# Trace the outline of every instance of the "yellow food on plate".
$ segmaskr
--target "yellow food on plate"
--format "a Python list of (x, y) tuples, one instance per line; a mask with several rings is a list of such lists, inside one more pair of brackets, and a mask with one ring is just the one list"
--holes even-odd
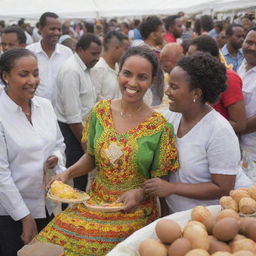
[(123, 207), (124, 205), (124, 203), (122, 202), (119, 203), (115, 202), (111, 203), (105, 202), (96, 202), (92, 199), (90, 199), (87, 201), (87, 205), (89, 205), (99, 207), (114, 207), (112, 208), (119, 207)]
[(75, 189), (68, 185), (63, 183), (63, 182), (55, 180), (51, 185), (50, 192), (52, 195), (62, 199), (81, 199), (83, 196), (83, 194), (79, 192), (78, 193)]

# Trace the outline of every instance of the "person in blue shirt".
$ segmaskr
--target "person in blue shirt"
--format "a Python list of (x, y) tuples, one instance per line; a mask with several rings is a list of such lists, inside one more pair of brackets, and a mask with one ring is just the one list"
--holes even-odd
[(232, 64), (234, 69), (232, 70), (237, 71), (240, 66), (242, 62), (244, 57), (243, 54), (241, 47), (244, 40), (244, 30), (242, 26), (238, 24), (232, 24), (227, 28), (226, 32), (227, 42), (222, 49), (222, 53), (226, 60), (228, 64)]

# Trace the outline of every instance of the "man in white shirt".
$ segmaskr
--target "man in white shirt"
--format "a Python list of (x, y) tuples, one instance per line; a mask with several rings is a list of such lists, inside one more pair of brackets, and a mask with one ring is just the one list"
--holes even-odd
[[(101, 41), (97, 36), (88, 33), (82, 36), (79, 40), (76, 46), (76, 50), (75, 54), (67, 59), (62, 66), (57, 77), (57, 97), (55, 110), (66, 145), (66, 151), (65, 151), (67, 159), (66, 166), (68, 167), (77, 162), (84, 153), (80, 142), (82, 137), (83, 124), (95, 103), (96, 103), (96, 97), (95, 90), (90, 77), (90, 69), (98, 62), (101, 52)], [(74, 187), (75, 187), (81, 190), (85, 190), (86, 184), (86, 178), (83, 176), (74, 179)]]
[(91, 72), (92, 80), (96, 90), (97, 100), (98, 101), (105, 99), (111, 99), (118, 98), (120, 95), (118, 82), (117, 78), (118, 70), (117, 72), (116, 67), (123, 53), (127, 50), (129, 46), (129, 42), (128, 37), (120, 32), (116, 31), (110, 31), (104, 38), (103, 44), (104, 50), (102, 56), (95, 66), (92, 68)]
[(244, 161), (244, 166), (248, 172), (248, 175), (256, 181), (256, 100), (256, 63), (256, 27), (253, 27), (248, 33), (244, 41), (243, 46), (244, 60), (238, 70), (238, 73), (242, 79), (243, 83), (243, 87), (242, 89), (244, 97), (246, 113), (247, 121), (246, 129), (242, 133), (240, 143), (240, 145), (243, 151)]
[(47, 12), (42, 14), (39, 21), (39, 30), (42, 36), (42, 40), (40, 42), (34, 43), (28, 46), (27, 49), (31, 50), (36, 56), (38, 61), (39, 69), (40, 83), (37, 89), (36, 93), (37, 95), (48, 99), (55, 105), (56, 95), (56, 77), (60, 68), (64, 61), (70, 57), (73, 53), (69, 48), (57, 43), (61, 34), (61, 24), (56, 13)]

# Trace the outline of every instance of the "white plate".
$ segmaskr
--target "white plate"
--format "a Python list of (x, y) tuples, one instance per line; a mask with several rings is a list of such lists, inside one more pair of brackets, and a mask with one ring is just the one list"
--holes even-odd
[(47, 198), (51, 199), (52, 200), (57, 202), (70, 203), (82, 203), (89, 199), (90, 197), (87, 193), (80, 191), (77, 192), (82, 194), (81, 198), (75, 199), (69, 199), (61, 198), (51, 194), (49, 189), (49, 191), (47, 193)]
[(105, 205), (101, 204), (101, 205), (94, 204), (90, 204), (85, 201), (86, 202), (83, 202), (86, 207), (90, 210), (98, 211), (103, 212), (116, 212), (120, 211), (124, 209), (124, 206), (111, 206), (111, 204), (107, 204)]

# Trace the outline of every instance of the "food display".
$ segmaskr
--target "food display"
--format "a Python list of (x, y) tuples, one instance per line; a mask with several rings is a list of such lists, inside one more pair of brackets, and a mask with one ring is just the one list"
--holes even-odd
[(90, 198), (88, 201), (84, 202), (83, 202), (86, 207), (91, 210), (105, 212), (116, 212), (124, 209), (124, 204), (121, 202), (115, 202), (111, 203), (105, 202), (96, 202), (92, 199)]
[(51, 186), (47, 194), (47, 197), (55, 201), (70, 203), (80, 203), (89, 199), (89, 195), (86, 193), (82, 191), (75, 189), (68, 185), (63, 183), (63, 182), (56, 180), (51, 184)]
[(248, 188), (242, 188), (234, 190), (231, 190), (229, 196), (224, 196), (220, 198), (220, 204), (223, 209), (231, 209), (237, 212), (241, 215), (244, 216), (255, 215), (256, 217), (256, 185), (246, 189)]
[(138, 252), (140, 256), (218, 256), (247, 256), (256, 255), (256, 218), (239, 216), (233, 203), (229, 203), (235, 201), (239, 207), (240, 200), (252, 199), (248, 193), (244, 193), (245, 189), (241, 194), (236, 192), (231, 194), (235, 196), (234, 198), (222, 200), (228, 205), (233, 207), (223, 210), (214, 215), (204, 206), (198, 206), (193, 208), (191, 212), (191, 220), (187, 222), (185, 226), (181, 227), (179, 224), (172, 220), (166, 219), (160, 219), (155, 225), (155, 229), (156, 239), (146, 239), (139, 244), (138, 248)]

